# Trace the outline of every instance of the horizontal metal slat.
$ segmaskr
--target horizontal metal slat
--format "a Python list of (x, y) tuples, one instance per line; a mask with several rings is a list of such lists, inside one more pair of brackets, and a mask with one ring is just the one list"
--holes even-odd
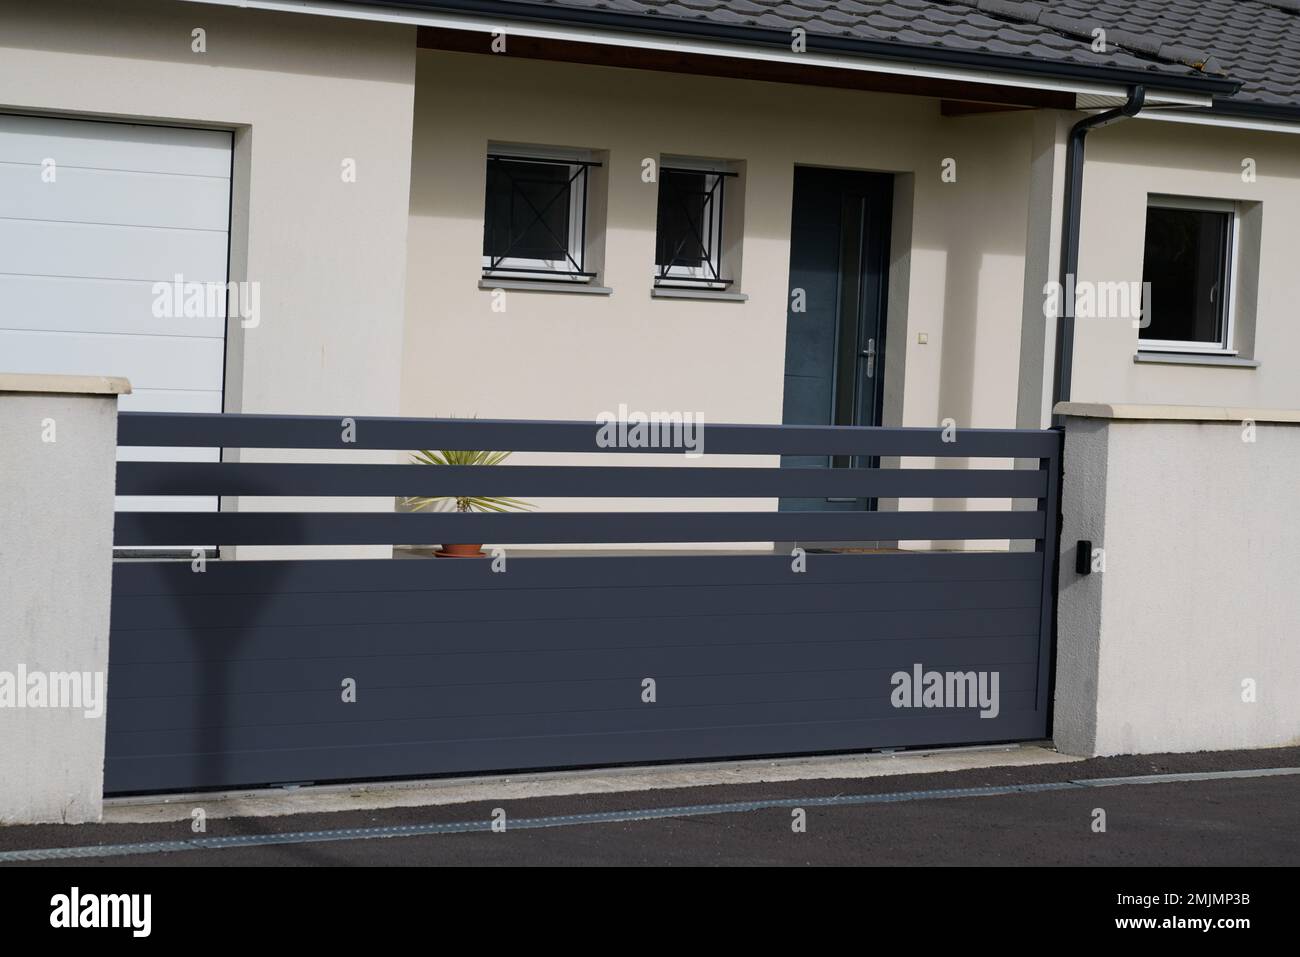
[(1010, 469), (870, 469), (703, 467), (536, 466), (415, 466), (411, 465), (206, 462), (118, 462), (117, 495), (449, 496), (453, 495), (591, 497), (941, 497), (1040, 498), (1046, 493), (1047, 479), (1044, 470)]
[(852, 611), (864, 612), (925, 608), (929, 609), (1038, 607), (1038, 582), (1031, 580), (982, 581), (957, 584), (950, 581), (828, 584), (806, 583), (793, 571), (783, 584), (717, 586), (711, 583), (669, 587), (599, 586), (584, 589), (518, 588), (487, 595), (480, 589), (445, 589), (433, 594), (412, 591), (245, 595), (234, 601), (220, 595), (116, 597), (112, 610), (112, 627), (173, 628), (195, 625), (218, 627), (365, 625), (408, 622), (417, 625), (484, 620), (515, 620), (525, 623), (570, 619), (578, 607), (586, 616), (613, 619), (641, 616), (649, 618), (687, 614), (748, 616), (797, 612), (809, 613)]
[(580, 544), (772, 541), (858, 541), (915, 539), (1040, 539), (1045, 531), (1044, 513), (1025, 511), (908, 511), (900, 512), (694, 512), (461, 514), (457, 513), (118, 512), (115, 517), (114, 544), (118, 546), (185, 545), (196, 541), (227, 545), (258, 544), (331, 545), (490, 542), (518, 544)]
[[(720, 585), (785, 583), (791, 575), (791, 556), (770, 553), (700, 554), (652, 554), (621, 556), (616, 563), (601, 555), (511, 555), (508, 576), (493, 571), (490, 563), (425, 559), (395, 562), (364, 559), (317, 560), (209, 561), (203, 574), (193, 573), (190, 560), (124, 561), (113, 564), (114, 596), (238, 595), (242, 599), (263, 594), (418, 591), (432, 599), (445, 589), (478, 589), (504, 593), (517, 588), (574, 588), (634, 585), (645, 587), (708, 583)], [(853, 583), (927, 581), (958, 583), (994, 580), (1041, 580), (1043, 557), (1035, 552), (943, 552), (835, 553), (812, 555), (800, 579), (809, 583)]]
[[(603, 447), (598, 441), (601, 423), (515, 420), (402, 418), (137, 412), (119, 414), (118, 444), (126, 446), (395, 450), (425, 448), (565, 452), (638, 452), (682, 454), (683, 448)], [(1027, 430), (911, 428), (705, 423), (701, 432), (704, 454), (755, 454), (1041, 458), (1055, 455), (1060, 445), (1059, 432)]]

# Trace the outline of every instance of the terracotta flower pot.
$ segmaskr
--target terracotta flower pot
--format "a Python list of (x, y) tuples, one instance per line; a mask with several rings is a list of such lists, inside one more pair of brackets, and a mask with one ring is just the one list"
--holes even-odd
[(482, 543), (478, 544), (444, 544), (433, 553), (437, 557), (466, 558), (477, 558), (488, 557), (482, 550)]

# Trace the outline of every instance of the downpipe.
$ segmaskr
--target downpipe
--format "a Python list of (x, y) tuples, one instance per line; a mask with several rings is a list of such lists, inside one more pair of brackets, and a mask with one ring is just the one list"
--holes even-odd
[[(1059, 273), (1060, 288), (1064, 290), (1074, 288), (1069, 278), (1077, 275), (1081, 222), (1082, 194), (1086, 137), (1089, 132), (1138, 115), (1142, 110), (1145, 100), (1145, 89), (1141, 84), (1130, 88), (1128, 101), (1121, 106), (1080, 120), (1071, 128), (1068, 140), (1066, 167), (1066, 191), (1062, 222), (1062, 249)], [(1056, 332), (1052, 409), (1060, 402), (1069, 401), (1071, 394), (1075, 325), (1074, 304), (1063, 296)], [(1060, 427), (1060, 417), (1053, 412), (1051, 421), (1054, 427)]]
[[(1058, 631), (1058, 615), (1060, 562), (1063, 551), (1063, 501), (1065, 478), (1064, 420), (1055, 411), (1057, 404), (1070, 399), (1071, 393), (1075, 327), (1075, 303), (1062, 294), (1056, 329), (1051, 428), (1061, 434), (1061, 447), (1057, 462), (1057, 503), (1055, 515), (1047, 515), (1045, 520), (1055, 525), (1054, 539), (1056, 552), (1051, 563), (1051, 617), (1049, 647), (1049, 702), (1054, 701)], [(1059, 287), (1062, 291), (1075, 288), (1069, 279), (1077, 274), (1080, 238), (1085, 145), (1086, 136), (1090, 131), (1139, 115), (1145, 102), (1145, 88), (1139, 84), (1130, 88), (1128, 100), (1121, 106), (1083, 119), (1073, 125), (1068, 138), (1066, 168), (1066, 192), (1062, 220), (1062, 248), (1059, 272)], [(1055, 709), (1048, 706), (1047, 734), (1050, 739), (1054, 733)]]

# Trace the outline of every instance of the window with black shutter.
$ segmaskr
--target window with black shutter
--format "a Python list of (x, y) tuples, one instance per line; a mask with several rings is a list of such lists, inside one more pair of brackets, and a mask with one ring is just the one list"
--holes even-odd
[(655, 284), (661, 286), (702, 286), (708, 288), (724, 288), (732, 282), (722, 271), (723, 232), (726, 181), (736, 173), (720, 169), (700, 169), (664, 165), (659, 172)]
[(496, 153), (488, 154), (483, 249), (483, 276), (586, 281), (594, 275), (585, 269), (588, 170), (596, 164), (586, 160)]

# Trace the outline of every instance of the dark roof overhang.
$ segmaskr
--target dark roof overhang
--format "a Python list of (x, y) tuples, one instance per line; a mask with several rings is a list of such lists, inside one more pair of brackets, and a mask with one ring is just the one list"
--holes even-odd
[[(829, 55), (868, 57), (905, 63), (964, 68), (1013, 75), (1125, 86), (1144, 84), (1147, 88), (1209, 96), (1231, 96), (1241, 87), (1239, 82), (1219, 76), (1158, 70), (1143, 71), (1111, 67), (1094, 67), (1075, 63), (856, 38), (823, 36), (809, 33), (806, 38), (807, 51)], [(598, 30), (605, 29), (665, 37), (687, 38), (754, 47), (790, 50), (791, 35), (787, 31), (742, 27), (701, 20), (672, 19), (651, 15), (620, 13), (606, 10), (515, 2), (508, 0), (362, 0), (346, 0), (354, 5), (380, 6)]]

